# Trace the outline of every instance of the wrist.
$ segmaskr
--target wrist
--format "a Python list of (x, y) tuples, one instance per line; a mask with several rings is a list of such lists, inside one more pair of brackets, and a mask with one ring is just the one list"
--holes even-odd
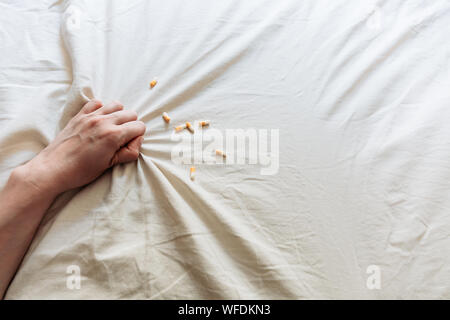
[(47, 198), (53, 199), (61, 192), (56, 184), (53, 180), (50, 173), (49, 168), (43, 165), (33, 159), (30, 161), (14, 169), (11, 175), (11, 178), (15, 183), (20, 185), (24, 188), (29, 192), (30, 197)]

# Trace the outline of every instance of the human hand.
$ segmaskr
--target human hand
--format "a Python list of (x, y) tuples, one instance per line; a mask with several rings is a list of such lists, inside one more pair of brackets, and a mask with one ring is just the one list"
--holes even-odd
[(137, 121), (136, 111), (124, 110), (122, 104), (114, 102), (104, 106), (100, 101), (94, 100), (85, 104), (82, 109), (67, 125), (50, 144), (28, 163), (18, 168), (26, 180), (40, 190), (55, 195), (73, 188), (82, 186), (94, 180), (108, 168), (116, 164), (133, 161), (138, 159), (142, 142), (146, 127), (142, 121)]

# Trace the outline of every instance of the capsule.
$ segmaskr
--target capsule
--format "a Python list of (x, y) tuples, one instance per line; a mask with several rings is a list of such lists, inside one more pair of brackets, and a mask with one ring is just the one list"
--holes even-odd
[(193, 180), (195, 179), (195, 173), (196, 169), (195, 167), (191, 167), (190, 170), (190, 179)]
[(190, 122), (186, 122), (186, 128), (192, 133), (194, 133), (194, 131), (193, 127)]
[(216, 148), (215, 153), (217, 156), (223, 156), (221, 157), (226, 158), (226, 154), (221, 150), (217, 149)]
[(186, 127), (186, 125), (182, 125), (175, 127), (175, 131), (178, 132), (179, 132), (185, 129)]
[(210, 125), (210, 121), (208, 120), (204, 120), (206, 121), (200, 121), (199, 124), (200, 127), (206, 127)]
[(169, 116), (165, 111), (162, 115), (162, 117), (166, 123), (170, 123), (171, 118)]
[(155, 79), (151, 81), (150, 84), (150, 88), (153, 89), (157, 84), (157, 80)]

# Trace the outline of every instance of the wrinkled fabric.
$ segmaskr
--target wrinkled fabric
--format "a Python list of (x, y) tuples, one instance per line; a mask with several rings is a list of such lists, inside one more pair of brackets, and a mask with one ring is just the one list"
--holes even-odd
[[(340, 299), (450, 298), (450, 208), (450, 107), (450, 43), (447, 38), (450, 24), (450, 1), (346, 1), (342, 0), (274, 1), (158, 1), (1, 1), (0, 25), (0, 178), (3, 186), (13, 167), (25, 162), (47, 145), (86, 101), (95, 98), (106, 103), (116, 99), (137, 112), (148, 128), (138, 162), (113, 167), (88, 186), (60, 195), (46, 215), (29, 250), (8, 291), (7, 299)], [(189, 164), (173, 162), (173, 151), (180, 143), (174, 140), (172, 127), (183, 122), (211, 119), (211, 130), (269, 130), (279, 130), (279, 148), (270, 151), (278, 156), (279, 166), (274, 174), (260, 173), (267, 165), (250, 162), (247, 154), (244, 163), (198, 164), (195, 182), (189, 179)], [(81, 272), (81, 289), (67, 287), (68, 266), (78, 266)], [(381, 274), (379, 289), (368, 286), (374, 265)], [(167, 126), (160, 116), (167, 111), (173, 120)], [(157, 78), (158, 84), (150, 91), (148, 82)]]

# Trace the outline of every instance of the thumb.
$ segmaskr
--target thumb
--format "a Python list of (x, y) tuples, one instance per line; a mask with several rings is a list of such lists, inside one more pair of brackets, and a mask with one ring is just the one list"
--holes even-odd
[(111, 162), (111, 166), (115, 165), (119, 163), (124, 163), (133, 161), (137, 160), (140, 154), (140, 148), (142, 144), (143, 138), (143, 136), (138, 136), (130, 141), (130, 142), (118, 150), (113, 157)]

